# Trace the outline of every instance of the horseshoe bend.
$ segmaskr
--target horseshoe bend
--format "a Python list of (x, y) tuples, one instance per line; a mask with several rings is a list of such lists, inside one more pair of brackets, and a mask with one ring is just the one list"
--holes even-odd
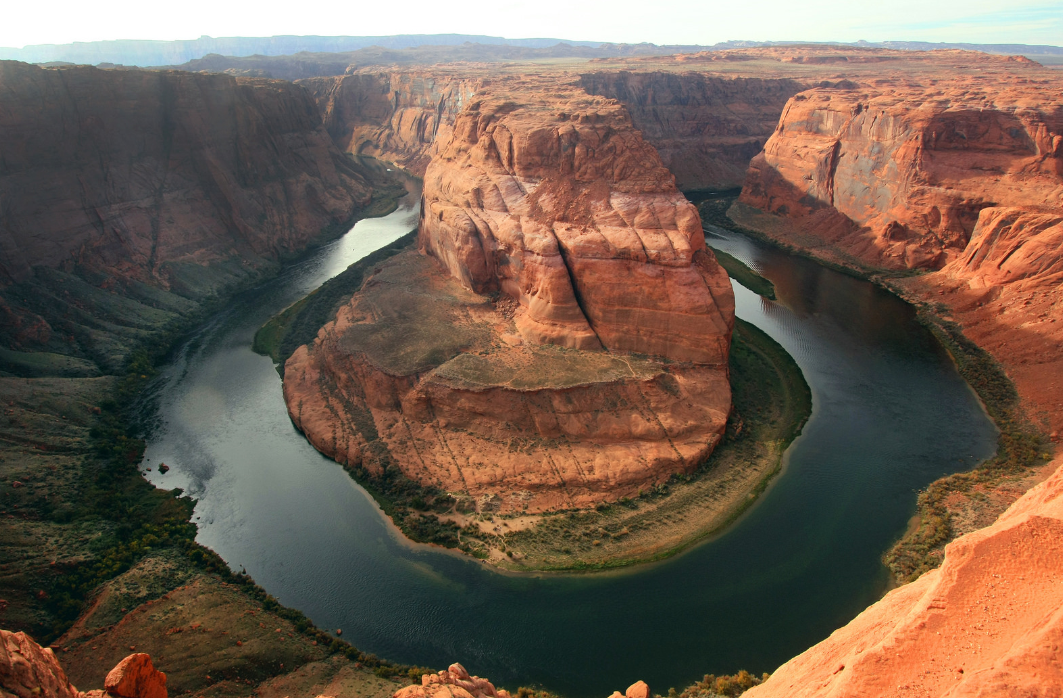
[[(727, 276), (705, 245), (697, 210), (675, 188), (673, 179), (617, 102), (583, 95), (547, 101), (531, 90), (471, 101), (456, 118), (452, 136), (427, 165), (416, 247), (382, 264), (310, 346), (298, 349), (285, 365), (285, 396), (293, 421), (322, 452), (375, 473), (393, 465), (418, 482), (492, 503), (501, 513), (582, 507), (631, 495), (699, 465), (721, 439), (731, 406), (727, 366), (735, 303)], [(372, 450), (356, 421), (370, 416), (382, 447)]]
[[(724, 529), (740, 532), (762, 510), (751, 503), (803, 475), (814, 484), (788, 501), (857, 503), (801, 519), (797, 505), (772, 511), (773, 534), (758, 539), (778, 559), (739, 579), (744, 560), (762, 552), (753, 544), (680, 580), (734, 604), (741, 621), (727, 626), (722, 611), (696, 621), (742, 651), (684, 657), (680, 696), (1058, 696), (1060, 685), (1063, 102), (1061, 72), (1021, 56), (828, 44), (673, 51), (661, 47), (485, 47), (486, 44), (290, 55), (206, 56), (176, 69), (0, 64), (0, 686), (20, 698), (165, 695), (509, 698), (510, 693), (464, 669), (490, 660), (501, 673), (517, 660), (491, 629), (535, 637), (543, 627), (489, 614), (547, 591), (541, 613), (562, 619), (550, 630), (593, 637), (579, 650), (598, 658), (563, 665), (551, 678), (594, 673), (617, 636), (638, 649), (609, 678), (628, 698), (651, 698), (645, 678), (697, 637), (679, 635), (693, 597), (639, 588), (649, 612), (669, 616), (651, 628), (635, 607), (617, 612), (623, 575), (509, 576), (495, 588), (480, 561), (455, 575), (434, 550), (390, 544), (378, 511), (347, 519), (348, 472), (409, 538), (456, 548), (491, 565), (514, 570), (595, 570), (668, 556)], [(815, 617), (781, 657), (750, 641), (772, 616), (806, 601), (779, 593), (753, 601), (732, 591), (796, 576), (819, 559), (770, 546), (784, 527), (817, 529), (808, 548), (849, 545), (889, 509), (896, 518), (872, 551), (843, 548), (842, 557), (867, 554), (873, 564), (812, 570), (823, 579), (799, 593), (817, 600)], [(370, 591), (372, 556), (344, 568), (345, 547), (307, 551), (283, 547), (302, 520), (353, 530), (407, 575), (386, 591), (407, 605), (396, 615), (399, 633), (418, 634), (418, 650), (380, 640), (378, 597), (358, 606), (357, 621), (332, 624), (331, 608)], [(828, 416), (888, 464), (832, 493), (839, 480), (818, 451), (780, 476), (786, 450), (850, 365), (880, 372), (852, 385)], [(630, 623), (583, 627), (559, 589)], [(917, 398), (911, 357), (929, 357), (918, 375), (953, 387), (928, 410)], [(928, 439), (955, 449), (908, 454), (921, 426), (907, 412), (941, 430)], [(891, 440), (865, 440), (867, 421), (910, 426)], [(799, 331), (828, 327), (844, 338), (830, 352)], [(544, 688), (492, 676), (520, 698), (548, 698)], [(881, 386), (892, 402), (863, 413), (860, 398)], [(248, 497), (219, 505), (212, 494), (234, 482)], [(558, 636), (537, 661), (570, 661)], [(267, 551), (243, 558), (242, 537)], [(261, 429), (235, 430), (234, 413)]]

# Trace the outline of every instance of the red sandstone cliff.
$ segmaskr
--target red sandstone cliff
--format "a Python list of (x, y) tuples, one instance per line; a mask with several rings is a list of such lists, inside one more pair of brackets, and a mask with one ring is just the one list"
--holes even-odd
[(695, 73), (601, 71), (581, 74), (579, 85), (589, 93), (618, 100), (625, 106), (643, 137), (657, 149), (664, 164), (675, 176), (679, 189), (727, 189), (739, 187), (743, 184), (750, 161), (762, 148), (774, 131), (787, 100), (808, 86), (794, 79), (728, 78)]
[[(130, 70), (107, 71), (86, 67), (48, 69), (8, 61), (0, 62), (0, 89), (3, 93), (0, 129), (5, 148), (0, 163), (0, 285), (28, 279), (34, 267), (61, 267), (144, 281), (165, 288), (175, 286), (191, 296), (206, 295), (240, 274), (242, 265), (259, 266), (303, 248), (326, 227), (346, 220), (370, 198), (370, 187), (354, 164), (337, 150), (322, 127), (314, 101), (305, 90), (290, 83), (215, 75)], [(234, 266), (207, 276), (194, 270), (236, 262)]]
[(1032, 213), (1058, 214), (1063, 208), (1063, 102), (1058, 95), (1058, 82), (1033, 71), (1027, 78), (1020, 73), (1007, 77), (954, 79), (926, 86), (901, 80), (879, 79), (874, 87), (818, 88), (795, 95), (785, 107), (777, 129), (761, 153), (752, 161), (741, 199), (743, 203), (794, 220), (794, 230), (787, 238), (802, 245), (825, 244), (833, 251), (874, 266), (936, 269), (961, 255), (970, 240), (981, 209), (997, 206), (1017, 207)]
[(325, 127), (339, 147), (352, 154), (372, 156), (393, 162), (418, 175), (422, 175), (433, 154), (436, 141), (447, 142), (457, 114), (482, 85), (484, 79), (473, 76), (467, 78), (421, 71), (413, 72), (390, 72), (362, 71), (347, 76), (308, 79), (299, 82), (315, 97), (321, 111)]
[[(777, 214), (776, 218), (736, 206), (733, 215), (781, 239), (829, 259), (890, 267), (931, 267), (939, 271), (893, 282), (917, 299), (932, 302), (1001, 363), (1017, 387), (1028, 417), (1058, 442), (1063, 426), (1063, 195), (1063, 109), (1056, 78), (1018, 72), (1008, 80), (950, 77), (933, 86), (894, 84), (893, 89), (813, 90), (796, 96), (785, 109), (778, 130), (752, 165), (741, 201)], [(782, 666), (750, 696), (1060, 696), (1063, 684), (1059, 650), (1063, 629), (1060, 577), (1063, 573), (1063, 459), (1058, 456), (1045, 468), (1056, 473), (1015, 502), (993, 525), (966, 535), (947, 545), (943, 566), (890, 593), (824, 641)]]
[(576, 95), (569, 101), (520, 105), (505, 96), (472, 102), (459, 117), (452, 139), (426, 171), (420, 245), (440, 260), (454, 277), (479, 294), (499, 290), (521, 303), (516, 323), (526, 341), (589, 349), (607, 349), (659, 355), (677, 360), (725, 366), (734, 309), (729, 279), (706, 249), (697, 210), (676, 190), (673, 179), (619, 104)]
[(672, 178), (619, 104), (576, 91), (559, 96), (551, 83), (471, 101), (456, 120), (451, 139), (439, 148), (426, 173), (419, 244), (434, 260), (406, 253), (381, 267), (310, 346), (300, 348), (285, 364), (285, 397), (292, 418), (317, 448), (340, 461), (378, 472), (392, 464), (421, 483), (495, 502), (504, 510), (539, 510), (586, 505), (629, 495), (676, 472), (693, 470), (718, 443), (731, 405), (726, 366), (735, 306), (729, 280), (705, 246), (697, 211), (675, 189)]

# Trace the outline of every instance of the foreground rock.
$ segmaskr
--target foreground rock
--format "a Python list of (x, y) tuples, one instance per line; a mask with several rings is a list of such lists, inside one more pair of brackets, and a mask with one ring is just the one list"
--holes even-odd
[(994, 525), (959, 538), (947, 547), (944, 564), (914, 582), (892, 591), (826, 640), (783, 665), (762, 685), (747, 692), (750, 698), (820, 696), (845, 697), (889, 695), (920, 696), (1057, 696), (1063, 683), (1063, 668), (1058, 657), (1063, 635), (1063, 471), (1058, 471), (1048, 480), (1027, 492)]
[(154, 668), (149, 655), (141, 653), (129, 655), (106, 675), (104, 691), (80, 692), (72, 685), (50, 649), (41, 647), (25, 634), (0, 630), (0, 695), (21, 698), (167, 698), (166, 675)]
[(409, 686), (395, 692), (393, 698), (510, 698), (510, 694), (504, 690), (495, 688), (489, 680), (474, 676), (470, 676), (468, 672), (461, 664), (454, 663), (447, 670), (432, 674), (422, 674), (422, 684)]
[(419, 241), (426, 258), (409, 251), (383, 266), (311, 345), (297, 350), (286, 364), (284, 391), (291, 418), (317, 448), (341, 462), (379, 474), (393, 464), (410, 478), (503, 511), (540, 511), (616, 499), (698, 466), (719, 441), (730, 409), (727, 360), (735, 306), (728, 278), (705, 247), (697, 211), (676, 191), (671, 177), (617, 103), (576, 93), (565, 100), (532, 90), (469, 103), (456, 121), (451, 140), (427, 168)]

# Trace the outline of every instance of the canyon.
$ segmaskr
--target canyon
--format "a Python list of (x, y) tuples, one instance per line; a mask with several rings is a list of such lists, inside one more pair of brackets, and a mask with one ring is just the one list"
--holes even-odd
[[(727, 362), (735, 305), (727, 275), (706, 249), (698, 215), (618, 103), (574, 94), (543, 99), (524, 86), (467, 103), (426, 169), (418, 246), (427, 261), (411, 251), (381, 266), (309, 347), (299, 348), (285, 364), (285, 395), (293, 421), (317, 447), (336, 459), (380, 475), (392, 459), (409, 478), (494, 504), (501, 513), (578, 507), (626, 496), (696, 467), (719, 442), (730, 410)], [(370, 456), (368, 429), (356, 427), (354, 413), (368, 411), (388, 453)]]
[(49, 70), (5, 60), (0, 65), (4, 104), (0, 122), (7, 143), (0, 169), (0, 200), (3, 204), (0, 232), (0, 327), (8, 350), (2, 360), (14, 374), (31, 370), (35, 357), (50, 356), (66, 376), (90, 376), (119, 369), (133, 344), (192, 311), (205, 300), (276, 269), (279, 261), (328, 236), (371, 202), (373, 191), (366, 168), (341, 154), (322, 127), (315, 105), (304, 90), (285, 83), (171, 72), (105, 71), (89, 67)]
[[(414, 476), (493, 501), (499, 482), (520, 483), (498, 506), (514, 510), (587, 505), (645, 486), (702, 459), (723, 430), (730, 404), (725, 367), (734, 305), (725, 276), (704, 246), (699, 219), (677, 189), (743, 187), (732, 222), (821, 259), (871, 276), (950, 321), (1000, 362), (1017, 389), (1025, 418), (1056, 443), (1063, 425), (1059, 243), (1063, 230), (1063, 109), (1058, 76), (1030, 62), (963, 52), (898, 52), (840, 47), (775, 47), (530, 67), (447, 65), (367, 70), (291, 83), (228, 76), (0, 65), (5, 101), (0, 117), (6, 145), (1, 173), (4, 381), (31, 374), (26, 354), (55, 354), (36, 385), (52, 394), (78, 383), (78, 424), (20, 397), (17, 410), (78, 444), (104, 391), (91, 376), (118, 370), (135, 338), (192, 311), (192, 306), (303, 248), (371, 204), (374, 179), (348, 154), (371, 155), (424, 176), (426, 196), (418, 246), (380, 265), (314, 342), (288, 359), (284, 388), (293, 420), (319, 449), (336, 458), (384, 470), (392, 457), (364, 439), (366, 414), (387, 446), (426, 445)], [(990, 525), (949, 542), (942, 566), (895, 590), (823, 642), (788, 663), (748, 695), (1049, 695), (1063, 682), (1053, 653), (1059, 630), (1059, 456), (1022, 475), (1036, 487), (1000, 497)], [(408, 330), (413, 309), (454, 330), (439, 353), (396, 355), (386, 335)], [(569, 444), (558, 472), (533, 481), (539, 458), (512, 446), (527, 432)], [(5, 447), (4, 480), (67, 463), (20, 441)], [(331, 660), (309, 641), (287, 653), (289, 666), (317, 663), (319, 675), (373, 677), (350, 665), (320, 669)], [(441, 428), (463, 433), (466, 451), (491, 454), (469, 474), (445, 454)], [(125, 637), (139, 619), (143, 598), (109, 624), (101, 620), (82, 640)], [(576, 365), (575, 374), (514, 386), (515, 370), (560, 364)], [(644, 275), (649, 293), (634, 309), (621, 275)], [(7, 597), (24, 609), (42, 607), (30, 580)], [(80, 639), (70, 657), (87, 674), (100, 660)], [(283, 692), (288, 671), (273, 666), (255, 678)], [(231, 593), (207, 575), (196, 583), (208, 599)], [(28, 544), (5, 533), (5, 565)], [(174, 586), (163, 593), (191, 604), (194, 592)], [(12, 609), (4, 619), (26, 624), (34, 612)], [(190, 669), (182, 686), (211, 686)], [(79, 308), (78, 323), (59, 325), (68, 308)], [(591, 451), (603, 453), (606, 464), (587, 470)], [(620, 406), (586, 418), (603, 401)], [(51, 574), (42, 555), (34, 571)], [(109, 656), (132, 643), (113, 641)], [(70, 301), (63, 284), (84, 296)], [(374, 684), (380, 696), (396, 687)]]

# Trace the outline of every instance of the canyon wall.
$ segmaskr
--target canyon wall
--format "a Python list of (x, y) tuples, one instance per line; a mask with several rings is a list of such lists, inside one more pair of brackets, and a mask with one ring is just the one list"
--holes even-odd
[(417, 482), (494, 503), (503, 511), (535, 511), (584, 506), (632, 495), (642, 488), (697, 467), (719, 442), (731, 406), (727, 364), (735, 303), (727, 275), (706, 248), (697, 210), (676, 190), (673, 179), (620, 104), (546, 81), (472, 100), (457, 116), (449, 141), (440, 144), (426, 171), (418, 245), (428, 258), (408, 252), (383, 265), (310, 345), (299, 348), (285, 364), (285, 395), (291, 417), (317, 448), (340, 461), (382, 474), (392, 463)]
[(308, 79), (299, 82), (314, 96), (321, 111), (325, 127), (339, 147), (352, 154), (370, 156), (393, 162), (419, 176), (423, 174), (431, 158), (436, 141), (447, 142), (457, 114), (483, 84), (484, 78), (451, 76), (445, 73), (435, 75), (430, 72), (373, 72), (369, 71), (342, 76)]
[(235, 259), (255, 264), (301, 249), (325, 227), (346, 220), (369, 199), (370, 189), (361, 172), (335, 149), (321, 126), (315, 103), (304, 89), (282, 82), (174, 72), (104, 71), (85, 67), (50, 70), (4, 61), (0, 68), (5, 107), (0, 116), (5, 145), (0, 171), (2, 209), (0, 284), (26, 279), (35, 266), (63, 267), (80, 266), (168, 286), (179, 276), (173, 265), (188, 262), (199, 264)]
[(758, 154), (774, 131), (786, 101), (807, 87), (801, 81), (787, 78), (727, 78), (698, 73), (600, 71), (581, 74), (579, 85), (589, 93), (618, 100), (627, 108), (635, 125), (658, 151), (664, 164), (675, 176), (679, 189), (730, 189), (742, 186), (751, 159)]
[[(796, 95), (787, 105), (776, 132), (751, 165), (740, 202), (729, 212), (736, 220), (828, 260), (872, 268), (937, 270), (893, 279), (893, 286), (914, 301), (927, 303), (1001, 363), (1018, 390), (1026, 418), (1057, 444), (1063, 431), (1063, 106), (1059, 79), (1021, 64), (1010, 76), (970, 76), (942, 71), (922, 85), (885, 77), (874, 85), (818, 88)], [(1063, 634), (1059, 580), (1063, 518), (1063, 462), (1058, 455), (1041, 472), (1049, 478), (1026, 493), (990, 526), (957, 538), (946, 547), (943, 566), (890, 593), (831, 636), (782, 666), (749, 696), (810, 696), (923, 695), (974, 696), (1059, 695), (1063, 680), (1057, 649)]]
[[(285, 82), (164, 71), (102, 70), (86, 67), (46, 69), (13, 62), (0, 62), (2, 156), (0, 160), (0, 327), (0, 345), (78, 357), (72, 374), (93, 374), (92, 364), (120, 365), (126, 346), (190, 310), (199, 301), (271, 267), (346, 221), (370, 201), (372, 191), (364, 169), (335, 147), (322, 125), (315, 102), (305, 89)], [(33, 361), (17, 357), (3, 369), (19, 373)]]
[(1063, 210), (1063, 105), (1051, 79), (1020, 74), (1004, 79), (957, 78), (934, 85), (915, 84), (901, 79), (881, 79), (873, 86), (849, 84), (840, 88), (816, 88), (794, 96), (787, 104), (775, 132), (751, 164), (740, 202), (790, 219), (793, 224), (787, 239), (828, 248), (829, 252), (873, 266), (938, 269), (961, 255), (969, 242), (982, 209), (997, 206), (1017, 207), (1032, 213), (1057, 214)]

